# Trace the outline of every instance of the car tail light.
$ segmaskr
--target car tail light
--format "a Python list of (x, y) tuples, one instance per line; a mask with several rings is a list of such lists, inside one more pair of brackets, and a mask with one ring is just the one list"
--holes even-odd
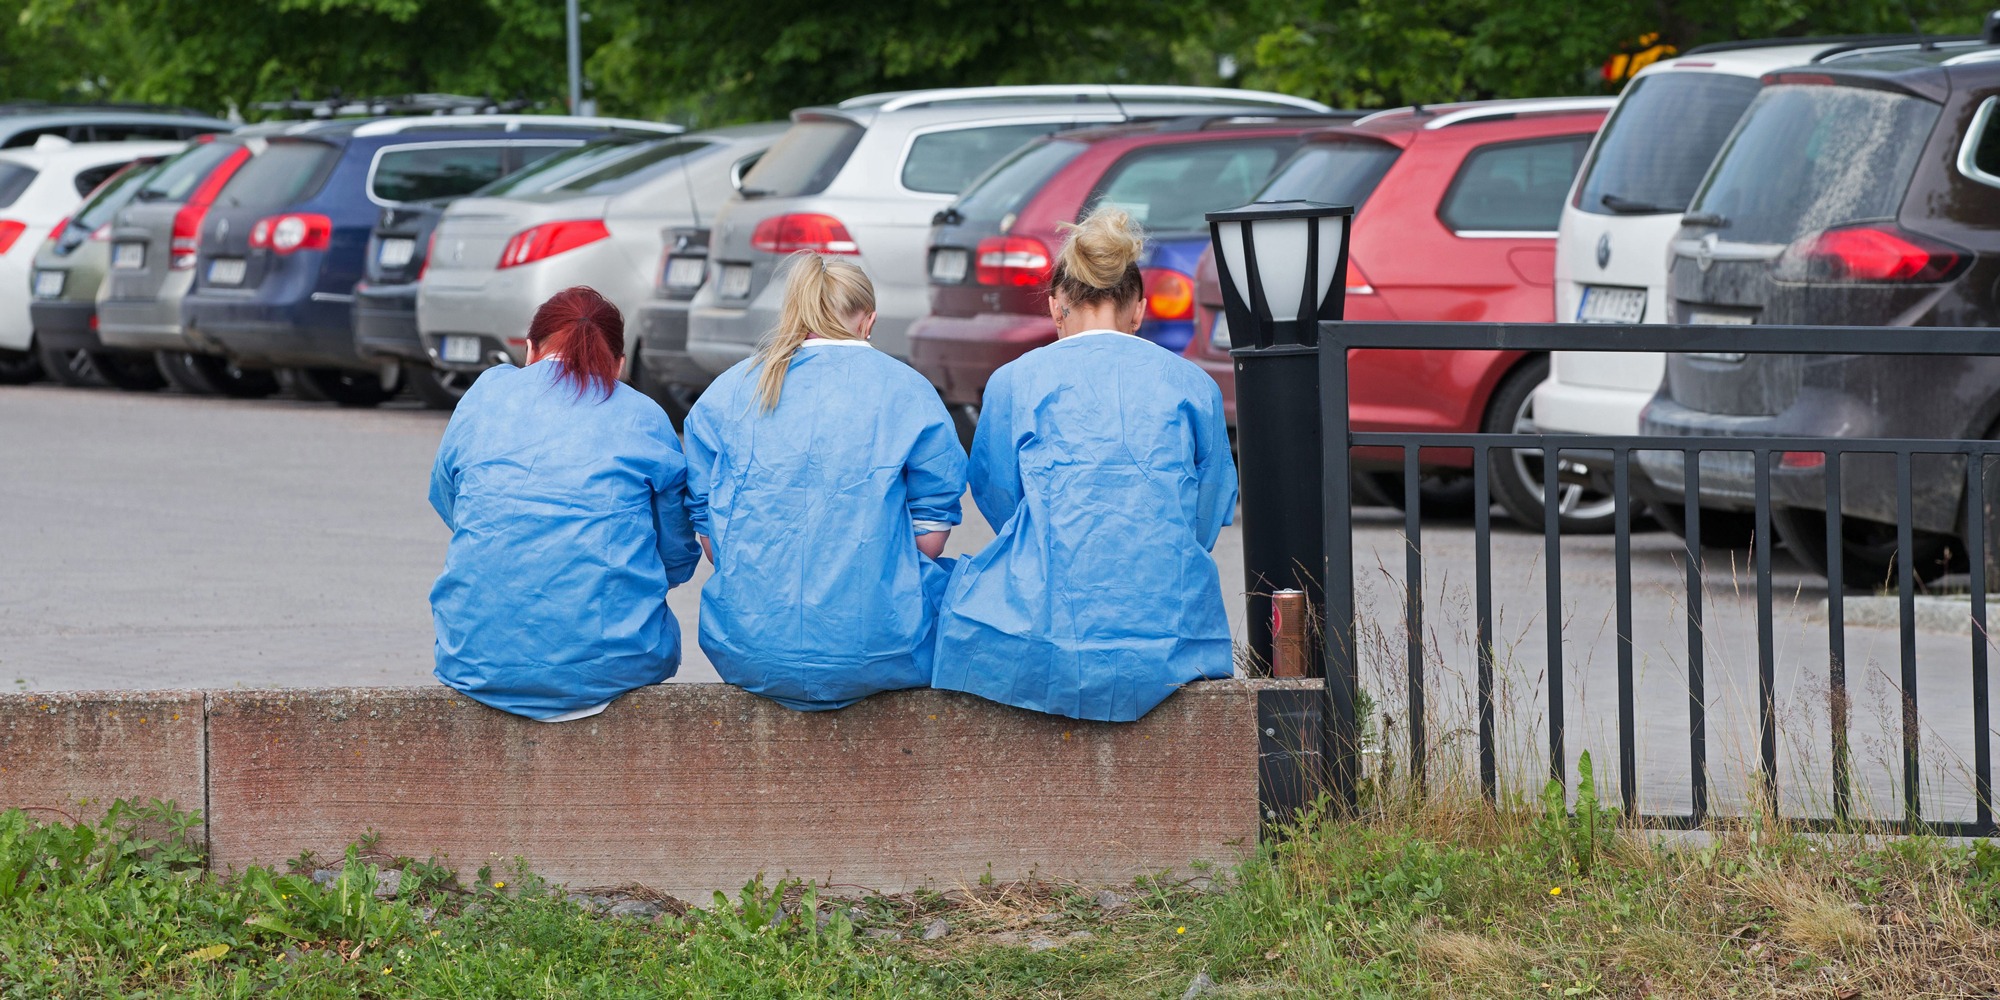
[(70, 221), (70, 217), (63, 217), (54, 225), (47, 239), (49, 243), (58, 243), (65, 232)]
[(609, 231), (602, 219), (581, 219), (547, 223), (522, 231), (511, 238), (504, 248), (498, 264), (500, 269), (518, 266), (548, 258), (609, 237)]
[(1040, 240), (1029, 237), (1010, 237), (985, 238), (977, 246), (975, 256), (975, 277), (978, 284), (1008, 287), (1029, 287), (1045, 285), (1050, 277), (1052, 266), (1049, 250)]
[(0, 220), (0, 255), (8, 252), (26, 230), (26, 223), (14, 220)]
[(1885, 225), (1868, 225), (1830, 229), (1806, 236), (1789, 246), (1777, 262), (1774, 275), (1781, 280), (1834, 283), (1857, 282), (1940, 282), (1956, 272), (1965, 255), (1962, 250)]
[(252, 248), (269, 249), (280, 256), (303, 250), (325, 250), (331, 245), (332, 223), (329, 217), (317, 214), (289, 213), (262, 219), (253, 225), (249, 243)]
[(776, 216), (763, 220), (754, 228), (751, 245), (757, 250), (779, 254), (786, 254), (802, 250), (810, 250), (827, 254), (859, 254), (858, 246), (845, 226), (836, 218), (822, 214), (797, 213)]
[(423, 260), (420, 262), (417, 280), (421, 281), (427, 273), (429, 262), (434, 254), (438, 235), (438, 231), (434, 228), (425, 247)]
[(206, 214), (222, 187), (251, 155), (248, 148), (240, 147), (213, 169), (189, 195), (173, 219), (170, 246), (170, 269), (186, 270), (195, 267), (199, 245), (199, 233)]
[(95, 242), (108, 242), (111, 237), (111, 223), (106, 223), (90, 233), (88, 240)]
[(1143, 269), (1141, 273), (1147, 306), (1147, 318), (1154, 320), (1186, 320), (1194, 314), (1194, 282), (1188, 274), (1169, 269)]
[(1372, 295), (1377, 293), (1365, 274), (1350, 255), (1347, 262), (1345, 280), (1345, 292), (1349, 295)]

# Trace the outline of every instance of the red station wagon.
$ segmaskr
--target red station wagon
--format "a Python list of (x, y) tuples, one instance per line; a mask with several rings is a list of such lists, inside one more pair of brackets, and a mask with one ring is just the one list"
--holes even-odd
[[(1561, 210), (1583, 157), (1613, 98), (1567, 98), (1478, 102), (1384, 111), (1348, 125), (1315, 131), (1256, 197), (1261, 201), (1299, 200), (1357, 206), (1346, 278), (1346, 316), (1350, 320), (1553, 322), (1554, 243)], [(1549, 374), (1545, 353), (1355, 350), (1350, 361), (1352, 427), (1357, 431), (1488, 432), (1531, 429), (1533, 389)], [(1196, 272), (1196, 330), (1184, 353), (1218, 379), (1233, 423), (1235, 399), (1228, 335), (1211, 251)], [(1524, 451), (1494, 458), (1491, 493), (1514, 517), (1538, 528), (1542, 522), (1541, 455)], [(1424, 506), (1439, 513), (1471, 509), (1470, 450), (1425, 450)], [(1561, 498), (1564, 531), (1609, 530), (1612, 521), (1609, 499), (1567, 485)], [(1387, 500), (1401, 502), (1401, 449), (1355, 449), (1356, 468)]]

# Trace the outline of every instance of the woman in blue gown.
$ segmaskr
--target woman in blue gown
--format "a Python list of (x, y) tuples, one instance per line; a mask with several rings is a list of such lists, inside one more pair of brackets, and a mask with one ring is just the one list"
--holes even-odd
[(529, 329), (527, 367), (500, 365), (483, 373), (461, 400), (444, 434), (433, 471), (429, 499), (452, 533), (445, 569), (430, 593), (436, 632), (436, 675), (440, 681), (491, 707), (550, 723), (594, 715), (622, 693), (672, 677), (680, 664), (680, 630), (665, 601), (669, 588), (689, 580), (700, 556), (685, 508), (686, 463), (668, 418), (655, 402), (617, 380), (624, 351), (623, 322), (616, 308), (594, 291), (579, 287), (558, 293), (539, 309)]
[(938, 394), (920, 374), (868, 345), (875, 312), (873, 287), (859, 266), (804, 251), (792, 257), (779, 326), (756, 356), (729, 369), (706, 390), (685, 420), (691, 517), (716, 569), (703, 588), (699, 641), (722, 679), (799, 711), (841, 708), (876, 692), (926, 686), (931, 681), (935, 613), (949, 569), (938, 561), (950, 529), (960, 521), (966, 458)]
[(971, 493), (998, 536), (983, 552), (958, 560), (940, 617), (935, 684), (1019, 707), (1082, 719), (1135, 721), (1188, 681), (1233, 675), (1233, 649), (1212, 548), (1234, 511), (1237, 483), (1218, 386), (1196, 365), (1133, 334), (1144, 315), (1143, 283), (1137, 265), (1144, 237), (1123, 211), (1102, 208), (1068, 233), (1050, 282), (1050, 308), (1060, 339), (1001, 368), (988, 383), (970, 457)]

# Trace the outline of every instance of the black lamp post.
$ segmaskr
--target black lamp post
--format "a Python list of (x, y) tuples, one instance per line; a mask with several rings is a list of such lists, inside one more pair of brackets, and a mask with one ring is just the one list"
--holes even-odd
[[(1249, 639), (1254, 656), (1272, 663), (1271, 595), (1277, 589), (1302, 589), (1315, 620), (1327, 622), (1323, 580), (1328, 568), (1323, 505), (1330, 489), (1347, 490), (1347, 469), (1326, 470), (1321, 427), (1322, 405), (1346, 407), (1346, 385), (1321, 387), (1318, 323), (1343, 318), (1348, 236), (1353, 207), (1293, 201), (1259, 203), (1208, 215), (1236, 373), (1237, 419)], [(1320, 760), (1335, 769), (1333, 791), (1344, 797), (1338, 778), (1354, 749), (1353, 656), (1340, 655), (1337, 676), (1326, 676)], [(1325, 643), (1307, 642), (1307, 676), (1325, 676)], [(1352, 629), (1331, 629), (1328, 633), (1343, 642)]]

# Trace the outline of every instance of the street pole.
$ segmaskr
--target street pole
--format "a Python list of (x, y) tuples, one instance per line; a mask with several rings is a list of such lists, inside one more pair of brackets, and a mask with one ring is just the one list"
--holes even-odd
[(579, 0), (566, 0), (567, 60), (569, 110), (571, 114), (580, 114), (582, 91)]

